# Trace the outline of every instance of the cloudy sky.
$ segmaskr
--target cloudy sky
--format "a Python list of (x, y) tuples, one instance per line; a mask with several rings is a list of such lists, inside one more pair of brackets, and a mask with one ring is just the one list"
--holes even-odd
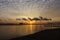
[(59, 21), (60, 19), (60, 0), (0, 0), (0, 20), (3, 19), (1, 20), (5, 20), (9, 21), (6, 19), (13, 19), (20, 18), (22, 16), (23, 17), (27, 16), (28, 17), (36, 17), (41, 16), (49, 18), (53, 18), (51, 19)]

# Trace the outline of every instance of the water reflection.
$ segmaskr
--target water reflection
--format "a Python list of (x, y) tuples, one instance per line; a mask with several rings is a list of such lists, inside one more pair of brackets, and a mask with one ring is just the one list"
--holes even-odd
[(54, 27), (45, 27), (42, 25), (0, 25), (0, 39), (8, 39), (21, 36), (32, 34), (38, 32), (42, 30), (53, 28)]

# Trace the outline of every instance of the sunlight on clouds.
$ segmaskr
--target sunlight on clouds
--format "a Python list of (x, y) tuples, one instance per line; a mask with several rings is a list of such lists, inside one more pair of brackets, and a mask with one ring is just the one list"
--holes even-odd
[(41, 16), (46, 17), (53, 18), (53, 14), (55, 18), (56, 17), (60, 17), (60, 10), (59, 12), (60, 8), (60, 0), (0, 0), (0, 17), (2, 17), (8, 19), (6, 17), (10, 18), (15, 19), (20, 16), (34, 17)]

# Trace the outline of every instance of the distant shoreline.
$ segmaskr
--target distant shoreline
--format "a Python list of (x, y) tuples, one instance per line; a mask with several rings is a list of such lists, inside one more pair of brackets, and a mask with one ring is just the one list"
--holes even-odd
[(45, 27), (60, 27), (60, 22), (51, 22), (47, 23), (37, 24), (38, 23), (33, 24), (23, 23), (15, 24), (9, 23), (7, 24), (8, 23), (4, 24), (3, 23), (1, 24), (0, 25), (41, 25)]
[(60, 22), (37, 22), (30, 24), (31, 23), (26, 23), (20, 22), (22, 23), (0, 23), (0, 25), (60, 25)]

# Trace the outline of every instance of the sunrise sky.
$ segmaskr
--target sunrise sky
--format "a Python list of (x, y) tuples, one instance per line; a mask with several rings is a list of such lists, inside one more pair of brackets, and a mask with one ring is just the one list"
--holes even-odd
[(40, 16), (44, 17), (51, 18), (56, 21), (60, 21), (60, 0), (0, 0), (0, 22), (3, 22), (1, 21), (6, 22), (12, 19), (13, 22), (16, 18), (27, 17), (36, 17)]

